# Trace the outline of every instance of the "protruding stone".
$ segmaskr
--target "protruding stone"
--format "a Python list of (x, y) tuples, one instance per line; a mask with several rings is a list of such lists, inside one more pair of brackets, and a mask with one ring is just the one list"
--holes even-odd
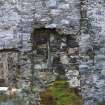
[(54, 24), (49, 24), (44, 27), (48, 28), (56, 28), (57, 26), (57, 24), (56, 24), (52, 23)]
[(63, 20), (65, 19), (61, 20), (61, 24), (69, 25), (70, 21), (69, 23), (69, 20)]
[(53, 8), (57, 6), (57, 0), (48, 0), (48, 4), (47, 2), (48, 7), (52, 7)]
[(66, 9), (70, 9), (70, 5), (68, 4), (60, 4), (58, 8), (68, 10)]
[(50, 13), (51, 15), (56, 16), (61, 15), (59, 14), (63, 11), (59, 9), (52, 9)]

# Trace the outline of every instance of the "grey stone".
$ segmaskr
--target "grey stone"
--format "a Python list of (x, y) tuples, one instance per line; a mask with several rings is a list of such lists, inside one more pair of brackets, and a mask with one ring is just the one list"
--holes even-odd
[[(105, 99), (105, 81), (104, 77), (105, 73), (105, 41), (105, 9), (105, 1), (103, 0), (88, 0), (88, 4), (85, 0), (84, 1), (84, 3), (80, 3), (84, 0), (30, 0), (0, 0), (0, 50), (7, 49), (11, 49), (15, 48), (21, 51), (21, 54), (24, 52), (30, 51), (31, 47), (31, 44), (29, 43), (31, 36), (32, 31), (34, 30), (33, 28), (37, 27), (41, 28), (42, 26), (46, 28), (50, 28), (51, 29), (56, 28), (58, 32), (65, 35), (69, 35), (74, 36), (76, 37), (78, 42), (79, 42), (79, 46), (80, 50), (79, 51), (80, 61), (79, 66), (81, 78), (81, 89), (84, 102), (84, 105), (96, 105), (98, 101), (102, 101), (102, 99)], [(26, 63), (28, 65), (22, 67), (22, 71), (23, 70), (28, 72), (23, 72), (23, 75), (27, 77), (29, 73), (30, 67), (30, 62), (29, 58), (26, 57), (28, 60), (24, 62), (21, 60), (20, 64)], [(75, 77), (75, 79), (72, 78), (74, 72), (70, 73), (72, 76), (69, 75), (69, 73), (67, 74), (69, 79), (71, 78), (73, 79), (71, 85), (75, 84), (75, 85), (79, 83), (77, 79), (77, 77)], [(64, 57), (62, 61), (62, 65), (70, 66), (69, 63), (70, 58), (68, 57)], [(5, 59), (7, 59), (11, 55), (11, 58), (16, 58), (18, 57), (14, 54), (6, 54), (4, 53), (3, 58), (0, 56), (1, 60), (0, 61), (4, 58)], [(90, 55), (86, 54), (88, 49), (92, 49), (93, 52), (90, 52)], [(82, 12), (80, 15), (80, 10), (84, 10)], [(13, 64), (15, 64), (17, 60), (15, 60)], [(20, 58), (24, 55), (20, 55), (19, 54)], [(59, 31), (59, 29), (63, 30), (64, 31)], [(59, 45), (63, 48), (63, 45)], [(73, 53), (69, 53), (69, 55), (71, 54), (75, 54)], [(8, 56), (7, 58), (4, 55)], [(67, 71), (69, 70), (66, 67)], [(2, 61), (4, 62), (7, 60)], [(70, 47), (69, 50), (71, 50)]]

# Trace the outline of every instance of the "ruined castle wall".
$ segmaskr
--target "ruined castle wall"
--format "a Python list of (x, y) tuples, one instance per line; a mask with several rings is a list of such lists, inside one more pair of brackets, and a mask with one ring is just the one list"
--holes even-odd
[(24, 48), (22, 49), (27, 50), (29, 49), (31, 45), (28, 42), (30, 38), (31, 33), (33, 29), (32, 27), (36, 27), (36, 26), (40, 27), (41, 25), (47, 28), (59, 28), (64, 29), (66, 33), (70, 33), (73, 34), (79, 31), (79, 24), (80, 14), (79, 10), (80, 8), (80, 4), (79, 0), (44, 0), (46, 1), (40, 0), (18, 0), (1, 0), (0, 3), (0, 47), (1, 49), (6, 48)]
[[(67, 0), (0, 0), (0, 49), (9, 49), (14, 48), (18, 49), (22, 51), (26, 51), (30, 50), (31, 46), (30, 40), (31, 34), (33, 29), (38, 27), (39, 29), (40, 27), (51, 28), (62, 29), (64, 34), (69, 34), (73, 36), (77, 34), (81, 30), (80, 38), (79, 42), (80, 50), (80, 64), (81, 84), (82, 94), (84, 101), (84, 105), (96, 105), (97, 101), (102, 101), (105, 97), (105, 66), (105, 53), (104, 55), (105, 49), (104, 47), (105, 41), (104, 35), (105, 29), (104, 30), (105, 24), (104, 14), (105, 5), (105, 1), (103, 0), (80, 0)], [(28, 59), (27, 62), (21, 60), (20, 64), (24, 64), (28, 62), (30, 65), (30, 59), (26, 57)], [(22, 69), (27, 71), (31, 68), (25, 69), (29, 66), (25, 66)], [(80, 5), (84, 5), (82, 7), (83, 11), (80, 10)], [(20, 56), (24, 58), (23, 54)], [(13, 53), (11, 56), (14, 55)], [(68, 49), (71, 50), (73, 49)]]
[[(78, 0), (36, 0), (1, 0), (0, 3), (0, 50), (7, 49), (11, 49), (15, 48), (17, 50), (24, 51), (26, 52), (31, 49), (32, 45), (32, 43), (30, 43), (31, 34), (34, 29), (37, 28), (43, 27), (48, 28), (54, 28), (62, 30), (62, 31), (59, 32), (66, 34), (65, 35), (69, 34), (73, 36), (75, 36), (78, 32), (80, 29), (80, 1)], [(20, 62), (21, 67), (24, 71), (28, 72), (30, 66), (27, 67), (27, 60), (26, 62), (21, 59)], [(24, 56), (20, 54), (19, 56), (24, 58)], [(30, 59), (28, 56), (28, 60), (30, 63)], [(8, 54), (5, 55), (9, 56)], [(64, 55), (63, 55), (64, 57), (66, 56)], [(69, 56), (67, 55), (66, 55), (67, 57)], [(61, 46), (60, 44), (59, 46)], [(69, 67), (68, 69), (70, 69)], [(72, 80), (71, 82), (73, 82)], [(26, 55), (27, 57), (27, 54)], [(24, 75), (24, 72), (23, 73)], [(76, 80), (77, 82), (77, 79)]]
[(105, 34), (105, 21), (104, 16), (105, 18), (105, 1), (103, 0), (87, 0), (89, 1), (84, 0), (86, 5), (87, 5), (87, 20), (84, 21), (87, 22), (87, 25), (83, 27), (85, 27), (84, 31), (81, 31), (80, 46), (81, 63), (80, 68), (81, 77), (82, 95), (83, 95), (85, 104), (83, 105), (97, 105), (97, 101), (101, 101), (105, 100), (105, 65), (105, 53), (104, 55), (105, 50), (104, 46), (105, 44), (105, 37), (104, 32)]

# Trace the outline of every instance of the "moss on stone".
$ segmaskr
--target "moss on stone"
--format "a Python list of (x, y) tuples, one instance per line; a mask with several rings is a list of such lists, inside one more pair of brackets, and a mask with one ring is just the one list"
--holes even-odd
[(76, 94), (74, 90), (69, 88), (68, 83), (64, 80), (56, 80), (52, 86), (48, 87), (49, 88), (45, 91), (41, 93), (41, 105), (82, 105), (82, 101), (81, 97)]

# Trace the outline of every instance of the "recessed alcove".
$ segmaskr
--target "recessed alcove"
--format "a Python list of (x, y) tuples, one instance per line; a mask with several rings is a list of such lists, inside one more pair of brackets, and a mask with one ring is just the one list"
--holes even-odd
[[(54, 48), (56, 50), (55, 46), (56, 48), (57, 47), (58, 49), (57, 44), (53, 45), (55, 44), (52, 42), (59, 43), (57, 42), (60, 36), (56, 30), (57, 29), (52, 29), (40, 28), (36, 28), (38, 29), (34, 29), (34, 30), (31, 37), (32, 46), (32, 50), (36, 50), (36, 55), (37, 59), (35, 60), (40, 59), (42, 59), (40, 63), (42, 62), (46, 64), (47, 64), (46, 70), (47, 68), (51, 69), (52, 67), (51, 68), (52, 64), (52, 61), (53, 57), (52, 59)], [(44, 69), (43, 66), (42, 68)]]
[[(72, 56), (72, 53), (77, 56), (78, 56), (78, 42), (77, 42), (75, 37), (72, 35), (60, 34), (57, 30), (56, 28), (51, 28), (53, 29), (47, 28), (43, 28), (44, 27), (40, 28), (37, 28), (33, 30), (33, 32), (31, 36), (32, 50), (35, 50), (36, 52), (36, 56), (35, 54), (36, 58), (35, 60), (38, 64), (37, 60), (41, 59), (39, 63), (39, 67), (41, 64), (42, 63), (46, 65), (45, 67), (42, 67), (42, 69), (51, 69), (56, 68), (57, 70), (60, 66), (61, 68), (62, 62), (61, 64), (60, 59), (61, 53), (63, 53), (67, 55), (69, 58), (70, 53)], [(74, 59), (76, 59), (75, 57)]]

